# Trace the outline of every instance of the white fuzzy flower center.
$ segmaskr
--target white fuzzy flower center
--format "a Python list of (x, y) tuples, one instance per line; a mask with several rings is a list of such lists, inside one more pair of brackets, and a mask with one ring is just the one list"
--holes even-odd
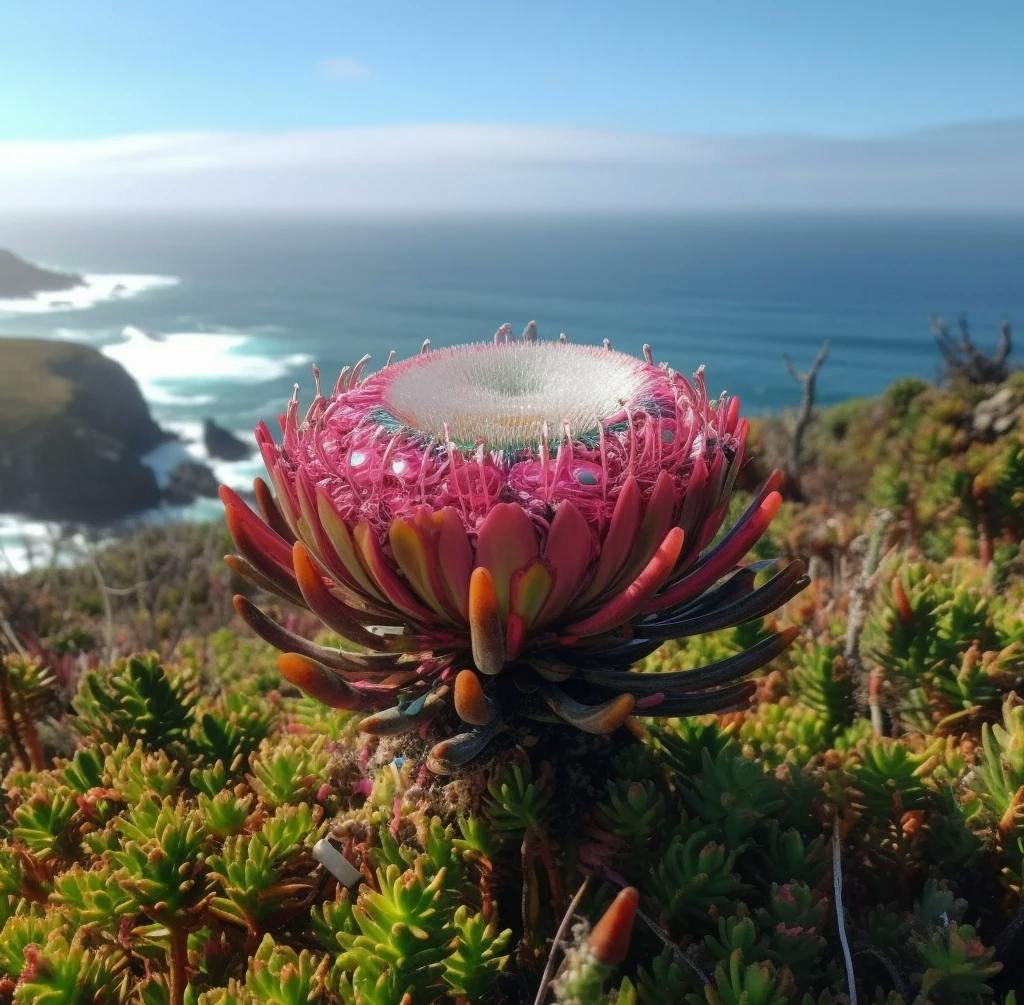
[(516, 342), (493, 346), (466, 346), (432, 352), (399, 368), (384, 393), (385, 403), (393, 415), (408, 426), (441, 439), (446, 422), (454, 442), (467, 445), (483, 439), (491, 450), (533, 447), (540, 441), (545, 422), (552, 442), (558, 442), (566, 422), (575, 437), (594, 431), (599, 421), (620, 411), (623, 405), (633, 402), (649, 380), (640, 361), (615, 351), (551, 342)]

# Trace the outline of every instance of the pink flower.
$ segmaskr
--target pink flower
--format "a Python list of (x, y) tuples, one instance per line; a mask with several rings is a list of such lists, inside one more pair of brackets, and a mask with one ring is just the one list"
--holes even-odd
[(235, 605), (250, 627), (279, 649), (281, 673), (300, 689), (333, 706), (369, 711), (361, 726), (369, 733), (409, 732), (440, 716), (452, 721), (455, 732), (433, 746), (430, 764), (440, 771), (472, 759), (515, 716), (569, 723), (594, 734), (614, 730), (636, 709), (649, 716), (690, 715), (734, 707), (747, 699), (754, 685), (741, 679), (785, 649), (795, 632), (781, 631), (748, 651), (704, 668), (646, 675), (629, 669), (667, 639), (720, 629), (765, 615), (805, 586), (804, 565), (794, 562), (757, 587), (754, 568), (738, 565), (779, 507), (778, 476), (772, 477), (734, 527), (719, 537), (743, 454), (747, 426), (736, 398), (709, 399), (700, 370), (691, 383), (665, 366), (604, 349), (537, 340), (532, 323), (518, 342), (503, 325), (493, 342), (429, 351), (366, 376), (366, 357), (343, 371), (331, 395), (318, 394), (301, 419), (296, 396), (281, 419), (282, 444), (261, 424), (256, 435), (274, 490), (256, 480), (257, 515), (231, 489), (221, 489), (229, 527), (239, 552), (229, 562), (260, 587), (308, 609), (360, 651), (320, 647), (275, 623), (243, 597)]

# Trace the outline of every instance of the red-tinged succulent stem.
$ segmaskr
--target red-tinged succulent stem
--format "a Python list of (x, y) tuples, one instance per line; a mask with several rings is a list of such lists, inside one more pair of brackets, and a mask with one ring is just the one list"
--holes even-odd
[(25, 746), (31, 763), (32, 770), (37, 771), (45, 770), (47, 766), (42, 745), (34, 722), (26, 715), (21, 715), (18, 720), (22, 729)]
[(521, 912), (523, 930), (519, 948), (519, 956), (524, 964), (529, 965), (534, 952), (534, 929), (539, 913), (540, 906), (538, 885), (535, 864), (535, 833), (531, 830), (527, 830), (524, 835), (521, 847), (522, 878)]
[(551, 839), (545, 831), (541, 830), (535, 832), (537, 852), (544, 867), (553, 904), (561, 905), (564, 897), (563, 884), (556, 864)]
[(169, 976), (171, 1005), (183, 1005), (185, 991), (187, 986), (187, 944), (188, 934), (187, 929), (182, 926), (172, 925), (169, 929), (170, 946), (169, 953), (170, 972)]
[(978, 540), (978, 560), (984, 566), (990, 565), (993, 557), (994, 550), (991, 536), (983, 519), (978, 522), (977, 534)]
[(0, 713), (3, 717), (6, 731), (13, 750), (17, 758), (26, 769), (39, 767), (34, 765), (24, 745), (14, 709), (10, 683), (9, 671), (4, 661), (0, 659)]

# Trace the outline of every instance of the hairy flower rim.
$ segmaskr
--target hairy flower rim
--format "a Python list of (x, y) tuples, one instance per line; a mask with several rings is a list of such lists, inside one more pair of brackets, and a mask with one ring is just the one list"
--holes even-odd
[(616, 351), (558, 342), (521, 341), (492, 344), (468, 344), (422, 354), (382, 371), (374, 378), (382, 384), (382, 414), (410, 432), (435, 440), (450, 440), (466, 450), (482, 442), (495, 451), (536, 449), (546, 435), (559, 436), (567, 426), (578, 439), (596, 435), (598, 425), (621, 414), (624, 409), (657, 407), (650, 393), (658, 371), (641, 361)]

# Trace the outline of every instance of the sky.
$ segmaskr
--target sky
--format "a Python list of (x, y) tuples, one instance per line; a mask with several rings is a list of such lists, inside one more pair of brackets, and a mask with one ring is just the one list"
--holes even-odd
[(1024, 156), (1024, 76), (1020, 61), (1024, 6), (1019, 0), (814, 2), (808, 0), (629, 2), (376, 2), (136, 0), (3, 0), (0, 6), (0, 207), (141, 205), (306, 208), (548, 208), (554, 206), (629, 208), (721, 206), (1024, 208), (1024, 173), (1011, 167)]

